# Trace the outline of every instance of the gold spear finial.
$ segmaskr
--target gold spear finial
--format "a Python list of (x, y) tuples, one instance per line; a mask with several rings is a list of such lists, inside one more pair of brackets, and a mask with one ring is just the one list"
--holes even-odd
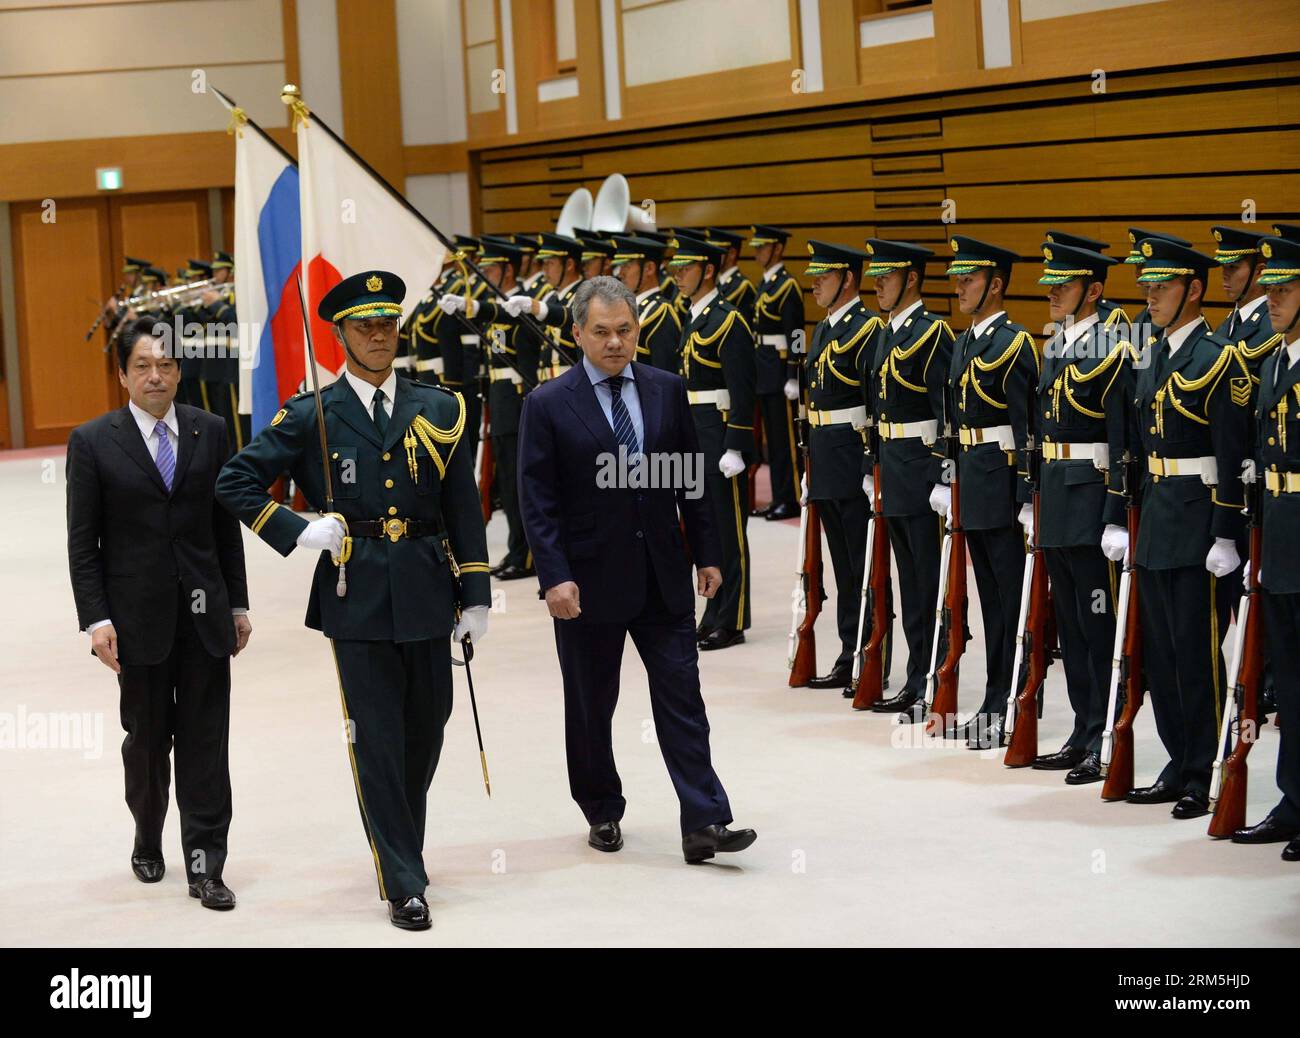
[(248, 118), (246, 114), (242, 108), (235, 106), (230, 110), (230, 121), (226, 129), (227, 135), (234, 135), (242, 138), (243, 134), (243, 126), (247, 124)]
[(281, 97), (282, 102), (292, 110), (291, 123), (291, 130), (295, 132), (299, 125), (307, 125), (307, 121), (310, 111), (302, 100), (301, 93), (298, 87), (293, 84), (287, 84), (282, 88)]

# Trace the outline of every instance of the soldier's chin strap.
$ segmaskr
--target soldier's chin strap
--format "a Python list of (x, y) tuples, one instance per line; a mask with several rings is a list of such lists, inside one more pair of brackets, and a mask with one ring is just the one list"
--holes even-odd
[(1242, 290), (1232, 301), (1234, 309), (1239, 307), (1253, 286), (1258, 268), (1263, 258), (1257, 253), (1255, 256), (1249, 259), (1250, 267), (1250, 272), (1244, 283)]
[(972, 312), (972, 316), (979, 313), (983, 308), (991, 288), (992, 281), (995, 273), (998, 273), (992, 268), (987, 269), (987, 275), (984, 288), (974, 310)]
[(1288, 333), (1296, 326), (1297, 320), (1300, 320), (1300, 305), (1298, 305), (1292, 318), (1285, 328), (1280, 331), (1284, 341), (1288, 341), (1287, 338)]
[(1190, 283), (1193, 276), (1185, 276), (1181, 278), (1183, 290), (1179, 305), (1170, 320), (1164, 327), (1163, 333), (1163, 337), (1168, 339), (1169, 329), (1178, 327), (1178, 320), (1185, 307), (1190, 290)]
[(377, 368), (370, 367), (360, 360), (351, 348), (347, 341), (346, 335), (343, 335), (343, 343), (346, 354), (352, 361), (364, 370), (371, 373), (379, 374), (387, 371), (391, 364), (385, 367)]

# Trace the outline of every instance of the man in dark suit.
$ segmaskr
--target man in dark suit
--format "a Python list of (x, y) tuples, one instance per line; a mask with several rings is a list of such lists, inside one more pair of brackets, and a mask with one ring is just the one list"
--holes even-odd
[(633, 362), (639, 334), (634, 294), (614, 278), (602, 276), (583, 283), (572, 296), (573, 332), (585, 360), (526, 397), (521, 424), (519, 485), (522, 513), (544, 597), (552, 616), (564, 684), (567, 752), (571, 792), (590, 824), (589, 845), (605, 852), (622, 847), (620, 823), (626, 805), (612, 753), (611, 719), (617, 700), (624, 639), (630, 634), (647, 670), (656, 733), (681, 805), (682, 852), (689, 864), (748, 847), (756, 837), (752, 830), (730, 831), (731, 806), (710, 761), (709, 728), (700, 691), (690, 579), (691, 558), (697, 566), (697, 593), (710, 599), (719, 589), (721, 549), (713, 525), (712, 506), (703, 493), (703, 462), (682, 378)]
[(175, 747), (177, 796), (190, 894), (211, 909), (233, 909), (236, 897), (222, 881), (231, 811), (228, 753), (230, 658), (246, 646), (251, 630), (243, 549), (238, 523), (215, 501), (215, 479), (230, 453), (226, 424), (218, 417), (175, 401), (181, 366), (164, 340), (154, 336), (153, 318), (133, 320), (118, 339), (119, 380), (131, 396), (129, 404), (75, 429), (68, 442), (67, 476), (68, 553), (79, 626), (90, 634), (93, 652), (119, 679), (127, 803), (137, 824), (131, 866), (141, 882), (158, 882), (165, 874), (161, 840), (169, 793), (169, 752)]

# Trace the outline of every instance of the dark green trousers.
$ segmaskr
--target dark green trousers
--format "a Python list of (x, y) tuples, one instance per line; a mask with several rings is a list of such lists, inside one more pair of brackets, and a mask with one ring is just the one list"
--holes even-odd
[(452, 710), (452, 688), (449, 638), (407, 642), (337, 640), (333, 642), (348, 738), (348, 754), (363, 824), (376, 870), (381, 898), (392, 900), (423, 894), (429, 881), (422, 862), (427, 794), (441, 754), (444, 727)]

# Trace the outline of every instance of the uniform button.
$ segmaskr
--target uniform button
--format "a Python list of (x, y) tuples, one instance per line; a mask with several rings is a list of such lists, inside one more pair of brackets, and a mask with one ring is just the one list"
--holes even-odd
[(1052, 412), (1048, 411), (1044, 411), (1044, 418), (1050, 418)]
[(387, 511), (388, 511), (388, 515), (393, 516), (397, 514), (397, 508), (394, 506), (390, 506)]
[(335, 452), (331, 455), (332, 459), (337, 460), (339, 457), (339, 453)]
[(637, 538), (639, 539), (643, 539), (644, 535), (642, 531), (638, 530), (636, 533)]
[(1149, 428), (1149, 433), (1153, 435), (1157, 433), (1157, 427), (1153, 426)]
[(1152, 477), (1153, 481), (1157, 483), (1159, 482), (1161, 477), (1158, 475), (1153, 475)]
[(1275, 437), (1270, 436), (1267, 441), (1268, 445), (1273, 446), (1276, 442)]
[(1270, 410), (1270, 417), (1272, 418), (1276, 418), (1277, 414), (1276, 410), (1272, 410), (1271, 412)]
[(387, 461), (391, 460), (391, 453), (385, 452), (382, 456), (382, 461)]
[(385, 487), (389, 489), (393, 488), (395, 482), (391, 478), (385, 480)]

